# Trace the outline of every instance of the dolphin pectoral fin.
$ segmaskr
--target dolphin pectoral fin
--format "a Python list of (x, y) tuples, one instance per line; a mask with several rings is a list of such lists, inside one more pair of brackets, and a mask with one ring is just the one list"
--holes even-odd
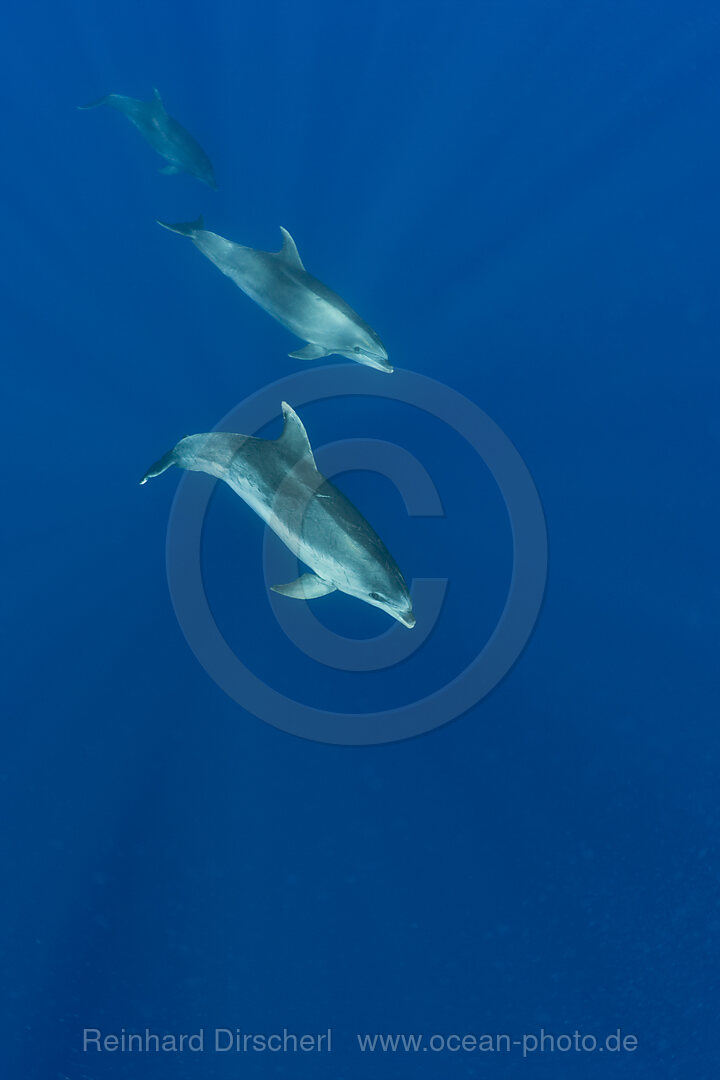
[(287, 354), (292, 358), (304, 360), (313, 360), (330, 355), (326, 349), (320, 346), (310, 343), (304, 347)]
[(281, 250), (276, 255), (294, 268), (300, 270), (305, 270), (299, 255), (297, 247), (291, 235), (286, 229), (281, 226), (280, 228), (283, 238), (283, 244)]
[(140, 482), (140, 485), (144, 485), (148, 480), (161, 474), (177, 462), (177, 444), (175, 447), (160, 458), (155, 464), (150, 467)]
[[(171, 224), (157, 219), (157, 223), (164, 228), (176, 233), (187, 236), (193, 236), (195, 232), (202, 230), (204, 227), (203, 217), (201, 216), (192, 222)], [(161, 172), (166, 172), (166, 169), (162, 169)]]
[(181, 172), (180, 168), (176, 165), (170, 164), (160, 169), (159, 172), (164, 175), (173, 175)]
[(78, 109), (83, 110), (93, 109), (99, 106), (106, 105), (117, 108), (122, 106), (118, 104), (122, 99), (122, 95), (114, 94), (111, 93), (103, 96), (91, 102), (77, 106)]
[(294, 598), (309, 599), (323, 596), (336, 591), (336, 587), (326, 582), (315, 574), (307, 572), (293, 582), (283, 585), (272, 586), (272, 591)]

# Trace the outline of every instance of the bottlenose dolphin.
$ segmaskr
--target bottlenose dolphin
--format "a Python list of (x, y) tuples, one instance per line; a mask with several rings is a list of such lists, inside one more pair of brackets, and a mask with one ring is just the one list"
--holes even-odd
[(117, 94), (109, 94), (91, 103), (78, 107), (83, 110), (103, 105), (116, 109), (125, 115), (137, 128), (154, 149), (170, 163), (161, 172), (168, 175), (180, 172), (186, 172), (205, 182), (214, 189), (217, 189), (213, 167), (206, 154), (190, 133), (167, 113), (159, 92), (156, 88), (151, 101), (147, 102)]
[(284, 427), (279, 439), (269, 440), (229, 433), (205, 433), (185, 437), (148, 470), (140, 484), (176, 465), (187, 470), (204, 472), (223, 480), (258, 514), (295, 555), (313, 570), (288, 584), (272, 586), (273, 590), (289, 597), (311, 599), (339, 590), (381, 609), (409, 628), (415, 625), (411, 599), (404, 578), (386, 547), (354, 505), (318, 471), (306, 431), (295, 411), (283, 401)]
[(230, 241), (204, 229), (202, 216), (193, 222), (172, 224), (158, 221), (163, 227), (192, 239), (195, 246), (256, 303), (292, 332), (310, 344), (289, 354), (292, 358), (314, 360), (334, 353), (386, 372), (393, 371), (381, 340), (368, 324), (339, 296), (305, 270), (294, 241), (287, 230), (281, 228), (283, 243), (281, 250), (275, 253), (256, 250)]

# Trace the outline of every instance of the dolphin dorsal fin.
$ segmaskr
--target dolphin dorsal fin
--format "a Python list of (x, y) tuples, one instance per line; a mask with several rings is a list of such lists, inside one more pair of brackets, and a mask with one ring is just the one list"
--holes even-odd
[(296, 413), (287, 402), (282, 402), (284, 425), (282, 433), (278, 440), (285, 451), (296, 461), (307, 458), (315, 469), (316, 467), (312, 449), (304, 425)]
[(153, 88), (153, 102), (164, 112), (166, 112), (164, 104), (159, 91), (157, 88)]
[(278, 256), (290, 265), (299, 270), (304, 270), (303, 264), (299, 255), (297, 247), (292, 237), (288, 231), (281, 226), (280, 228), (283, 238), (283, 244)]

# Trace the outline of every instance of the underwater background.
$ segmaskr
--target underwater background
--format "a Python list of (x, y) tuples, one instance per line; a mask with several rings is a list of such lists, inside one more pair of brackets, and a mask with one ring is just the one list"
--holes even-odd
[[(720, 16), (716, 3), (493, 0), (476, 3), (87, 3), (17, 5), (6, 13), (3, 49), (3, 363), (5, 523), (4, 757), (5, 882), (0, 899), (5, 943), (0, 1076), (21, 1080), (428, 1077), (716, 1077), (720, 908), (718, 865), (717, 555)], [(506, 679), (463, 717), (422, 737), (371, 747), (332, 746), (295, 737), (258, 720), (215, 685), (190, 651), (174, 615), (165, 573), (165, 531), (179, 472), (138, 487), (144, 470), (184, 434), (208, 430), (250, 393), (303, 368), (286, 354), (301, 344), (246, 298), (186, 241), (154, 224), (202, 215), (208, 228), (249, 246), (276, 251), (288, 227), (308, 269), (343, 295), (379, 331), (394, 364), (442, 381), (479, 405), (512, 440), (533, 475), (546, 513), (550, 558), (545, 602), (532, 638)], [(426, 695), (455, 677), (484, 646), (501, 612), (512, 569), (512, 540), (501, 493), (460, 436), (410, 406), (380, 398), (337, 398), (299, 408), (314, 448), (344, 438), (384, 439), (407, 449), (427, 468), (443, 500), (443, 517), (410, 518), (391, 482), (366, 471), (337, 478), (388, 545), (407, 578), (449, 577), (448, 595), (435, 631), (407, 661), (366, 674), (323, 667), (289, 641), (274, 618), (262, 570), (263, 523), (222, 484), (214, 492), (202, 539), (205, 588), (219, 627), (242, 662), (279, 691), (323, 709), (380, 711)], [(332, 1032), (332, 1053), (83, 1053), (82, 1030), (192, 1032)], [(620, 1052), (360, 1052), (357, 1033), (535, 1033), (632, 1034), (638, 1048)], [(153, 86), (214, 162), (218, 192), (187, 176), (162, 176), (160, 159), (120, 114), (74, 107), (111, 91), (149, 99)], [(385, 614), (337, 593), (311, 605), (326, 626), (359, 639), (388, 629)]]

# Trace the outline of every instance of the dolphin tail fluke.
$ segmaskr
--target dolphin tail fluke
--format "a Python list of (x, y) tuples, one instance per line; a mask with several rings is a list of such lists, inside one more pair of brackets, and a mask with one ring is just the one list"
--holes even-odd
[(171, 224), (157, 219), (157, 223), (164, 228), (181, 235), (192, 237), (194, 233), (204, 228), (204, 221), (202, 215), (192, 222)]
[(141, 486), (147, 483), (148, 479), (156, 477), (178, 462), (177, 445), (162, 457), (153, 465), (148, 470), (140, 482)]

